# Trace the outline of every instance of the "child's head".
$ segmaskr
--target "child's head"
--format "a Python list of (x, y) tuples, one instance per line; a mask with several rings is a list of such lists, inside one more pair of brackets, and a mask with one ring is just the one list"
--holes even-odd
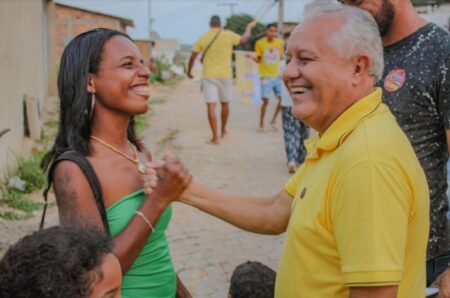
[(111, 241), (105, 233), (97, 231), (73, 227), (63, 227), (58, 226), (39, 231), (25, 237), (9, 249), (0, 261), (0, 297), (16, 297), (29, 298), (33, 297), (48, 298), (70, 297), (75, 298), (100, 297), (120, 297), (120, 288), (122, 277), (120, 265), (117, 259), (112, 253)]
[(275, 281), (276, 275), (275, 271), (259, 262), (248, 261), (236, 267), (231, 277), (229, 293), (229, 298), (273, 298), (274, 296)]

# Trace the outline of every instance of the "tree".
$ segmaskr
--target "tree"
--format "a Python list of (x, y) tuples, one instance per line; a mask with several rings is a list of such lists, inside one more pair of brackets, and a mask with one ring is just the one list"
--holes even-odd
[[(238, 15), (233, 15), (227, 18), (226, 21), (225, 29), (228, 29), (242, 35), (245, 31), (247, 24), (253, 20), (253, 17), (247, 14), (236, 14)], [(244, 44), (237, 46), (236, 49), (239, 50), (254, 51), (254, 45), (258, 39), (264, 35), (265, 29), (265, 25), (258, 22), (254, 29), (253, 28), (252, 34), (248, 42)]]

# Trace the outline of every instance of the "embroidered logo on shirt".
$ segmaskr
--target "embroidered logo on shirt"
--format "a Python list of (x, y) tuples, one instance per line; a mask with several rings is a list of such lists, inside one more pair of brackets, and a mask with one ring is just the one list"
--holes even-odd
[(384, 89), (389, 92), (394, 92), (400, 89), (404, 84), (406, 80), (406, 75), (405, 70), (401, 69), (392, 69), (385, 78), (384, 81)]

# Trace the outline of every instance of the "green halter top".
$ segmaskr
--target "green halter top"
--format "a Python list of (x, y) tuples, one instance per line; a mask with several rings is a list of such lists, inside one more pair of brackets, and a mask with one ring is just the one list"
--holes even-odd
[[(121, 292), (123, 298), (145, 298), (149, 297), (154, 298), (171, 298), (175, 297), (176, 289), (176, 275), (170, 254), (167, 239), (165, 232), (170, 220), (172, 213), (172, 207), (170, 204), (160, 217), (155, 227), (155, 232), (151, 234), (142, 250), (128, 271), (123, 277)], [(134, 212), (139, 208), (145, 199), (144, 191), (141, 189), (126, 196), (107, 208), (106, 211), (111, 234), (113, 238), (122, 231), (135, 214)]]

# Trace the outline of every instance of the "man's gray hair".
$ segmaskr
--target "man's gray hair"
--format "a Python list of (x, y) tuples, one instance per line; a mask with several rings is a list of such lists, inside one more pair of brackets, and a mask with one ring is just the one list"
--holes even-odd
[(342, 58), (347, 59), (359, 54), (366, 54), (372, 61), (372, 65), (369, 71), (372, 76), (378, 81), (382, 78), (384, 64), (382, 43), (377, 24), (372, 15), (364, 10), (355, 7), (344, 5), (335, 2), (324, 4), (310, 5), (304, 16), (304, 20), (319, 16), (333, 16), (331, 15), (342, 16), (345, 20), (345, 24), (333, 35), (329, 41), (331, 46), (337, 51)]

